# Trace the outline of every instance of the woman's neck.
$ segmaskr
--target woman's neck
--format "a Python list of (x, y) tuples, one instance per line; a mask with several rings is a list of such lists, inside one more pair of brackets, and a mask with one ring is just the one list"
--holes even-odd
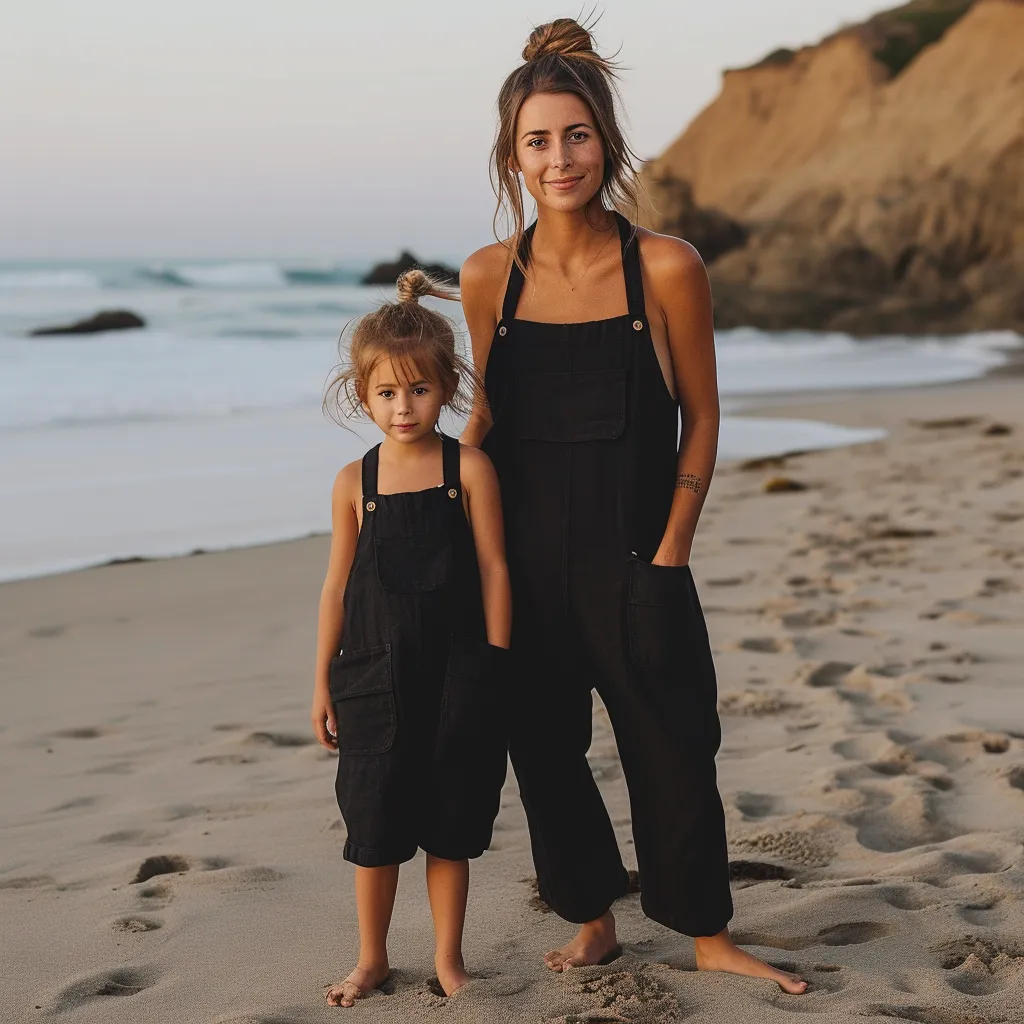
[(566, 259), (585, 251), (596, 244), (600, 245), (607, 239), (607, 232), (615, 227), (615, 215), (603, 207), (597, 196), (587, 206), (575, 211), (565, 212), (539, 206), (537, 222), (532, 244), (556, 259)]

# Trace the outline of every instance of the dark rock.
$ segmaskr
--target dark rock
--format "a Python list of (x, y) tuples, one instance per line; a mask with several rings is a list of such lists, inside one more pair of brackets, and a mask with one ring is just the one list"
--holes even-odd
[(659, 216), (659, 230), (685, 239), (695, 247), (705, 263), (710, 264), (727, 252), (745, 245), (749, 233), (743, 225), (716, 209), (698, 207), (694, 200), (692, 186), (687, 181), (664, 174), (652, 177), (647, 186), (649, 200)]
[(431, 276), (446, 283), (457, 285), (459, 280), (459, 272), (442, 264), (432, 264), (424, 263), (408, 251), (403, 251), (396, 261), (376, 264), (360, 281), (365, 285), (394, 284), (402, 273), (415, 268), (421, 269)]
[(96, 333), (114, 330), (141, 328), (145, 326), (145, 321), (135, 313), (125, 310), (108, 310), (99, 312), (90, 318), (66, 325), (33, 329), (29, 336), (41, 336)]

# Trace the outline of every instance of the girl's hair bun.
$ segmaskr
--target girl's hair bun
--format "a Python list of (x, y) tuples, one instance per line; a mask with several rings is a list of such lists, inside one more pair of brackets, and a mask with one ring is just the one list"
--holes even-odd
[(545, 56), (571, 57), (585, 55), (591, 58), (597, 57), (592, 38), (589, 31), (572, 18), (560, 18), (551, 22), (537, 27), (530, 35), (522, 53), (523, 60), (529, 62)]
[(398, 303), (417, 303), (421, 297), (430, 296), (454, 300), (458, 300), (458, 293), (444, 283), (432, 277), (419, 268), (412, 268), (399, 276), (396, 282), (396, 295)]

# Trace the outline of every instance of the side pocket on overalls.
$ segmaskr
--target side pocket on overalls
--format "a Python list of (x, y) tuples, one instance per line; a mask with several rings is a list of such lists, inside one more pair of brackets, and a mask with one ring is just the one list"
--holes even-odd
[(630, 561), (627, 616), (630, 661), (637, 684), (647, 690), (658, 712), (682, 736), (692, 736), (716, 749), (720, 742), (715, 669), (705, 622), (689, 566), (659, 566), (634, 558)]
[(485, 641), (455, 637), (452, 641), (444, 687), (441, 722), (443, 744), (464, 750), (479, 748), (486, 749), (496, 744), (502, 745), (505, 729), (505, 692), (508, 652)]
[(330, 664), (329, 687), (336, 718), (338, 749), (341, 756), (387, 753), (393, 744), (396, 728), (396, 711), (393, 691), (390, 644), (356, 651), (346, 651), (334, 658)]
[(693, 583), (689, 566), (666, 566), (656, 565), (633, 558), (630, 563), (628, 607), (630, 657), (636, 666), (658, 672), (681, 671), (691, 643), (693, 612)]

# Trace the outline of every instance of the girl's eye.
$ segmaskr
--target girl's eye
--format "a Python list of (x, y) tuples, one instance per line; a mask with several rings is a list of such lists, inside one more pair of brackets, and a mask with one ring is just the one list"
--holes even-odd
[(413, 389), (413, 393), (419, 396), (428, 393), (428, 388), (421, 386)]
[(393, 392), (389, 390), (384, 390), (379, 393), (379, 397), (384, 398), (389, 398), (393, 397)]

